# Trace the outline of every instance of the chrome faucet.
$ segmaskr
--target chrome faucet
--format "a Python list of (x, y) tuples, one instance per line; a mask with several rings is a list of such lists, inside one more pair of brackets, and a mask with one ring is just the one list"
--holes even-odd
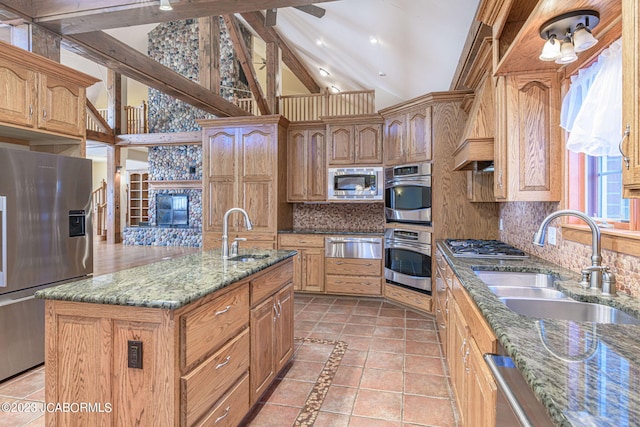
[(225, 214), (223, 220), (222, 250), (222, 259), (229, 259), (228, 232), (228, 218), (231, 213), (235, 212), (239, 212), (243, 214), (245, 218), (245, 225), (247, 230), (252, 230), (252, 224), (247, 213), (244, 209), (240, 208), (230, 208)]
[(540, 225), (533, 238), (533, 244), (540, 246), (544, 246), (546, 230), (549, 223), (556, 218), (562, 216), (572, 216), (577, 217), (585, 221), (590, 228), (592, 233), (592, 254), (591, 259), (592, 265), (582, 270), (582, 279), (580, 283), (585, 288), (589, 287), (592, 289), (602, 289), (603, 280), (603, 276), (605, 277), (607, 286), (603, 293), (610, 295), (615, 295), (615, 279), (607, 266), (601, 266), (601, 239), (600, 230), (597, 224), (588, 216), (582, 212), (575, 210), (559, 210), (547, 216)]

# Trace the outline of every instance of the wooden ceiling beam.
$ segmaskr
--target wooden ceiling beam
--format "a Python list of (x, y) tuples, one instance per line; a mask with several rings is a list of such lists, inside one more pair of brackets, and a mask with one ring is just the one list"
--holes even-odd
[(239, 27), (237, 18), (232, 15), (223, 15), (224, 21), (238, 59), (246, 77), (250, 88), (255, 100), (262, 115), (271, 115), (270, 109), (256, 75), (255, 69), (252, 64), (251, 53), (243, 38)]
[(311, 93), (320, 93), (321, 89), (307, 68), (288, 45), (279, 35), (275, 29), (264, 25), (264, 16), (261, 12), (253, 11), (255, 12), (241, 13), (242, 18), (250, 25), (259, 36), (263, 40), (267, 43), (276, 43), (280, 49), (282, 54), (282, 60), (292, 72)]
[(249, 113), (215, 93), (194, 82), (103, 32), (98, 32), (78, 34), (71, 36), (64, 36), (66, 47), (82, 56), (146, 85), (203, 110), (217, 116), (240, 116), (249, 115)]
[(99, 30), (196, 18), (211, 16), (295, 6), (304, 6), (314, 3), (322, 3), (336, 0), (249, 0), (245, 1), (229, 0), (190, 0), (172, 1), (173, 11), (159, 11), (158, 1), (142, 0), (84, 0), (80, 3), (76, 0), (35, 0), (31, 2), (24, 0), (13, 2), (9, 0), (5, 0), (0, 3), (0, 10), (2, 4), (7, 3), (9, 8), (21, 10), (23, 14), (32, 17), (33, 21), (62, 34), (74, 34)]

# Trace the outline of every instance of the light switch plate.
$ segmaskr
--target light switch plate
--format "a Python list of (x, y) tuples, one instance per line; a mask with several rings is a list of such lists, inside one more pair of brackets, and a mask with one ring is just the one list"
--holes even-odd
[(547, 231), (547, 239), (548, 243), (552, 245), (556, 245), (557, 244), (556, 235), (556, 227), (549, 227)]

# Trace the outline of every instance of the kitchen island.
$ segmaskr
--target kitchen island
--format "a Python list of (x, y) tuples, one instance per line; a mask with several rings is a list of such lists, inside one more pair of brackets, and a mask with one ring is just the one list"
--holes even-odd
[(45, 299), (45, 327), (46, 401), (60, 407), (59, 411), (46, 412), (47, 426), (100, 425), (183, 426), (216, 424), (234, 426), (240, 422), (293, 355), (293, 270), (292, 261), (295, 251), (269, 250), (252, 250), (251, 255), (237, 261), (223, 261), (219, 251), (206, 251), (114, 273), (76, 281), (39, 292), (36, 297)]
[[(437, 242), (438, 254), (455, 276), (451, 281), (455, 290), (460, 284), (474, 306), (489, 326), (498, 344), (497, 352), (510, 357), (536, 398), (542, 405), (552, 425), (565, 426), (632, 426), (640, 424), (640, 395), (638, 391), (640, 372), (640, 326), (631, 324), (599, 323), (535, 318), (521, 315), (507, 308), (475, 273), (481, 270), (512, 272), (526, 272), (552, 274), (556, 277), (555, 287), (575, 300), (602, 304), (617, 308), (636, 318), (640, 318), (640, 302), (622, 292), (616, 297), (603, 296), (600, 291), (585, 290), (578, 285), (580, 275), (534, 256), (520, 260), (504, 260), (454, 257), (443, 242)], [(446, 357), (458, 356), (454, 352)]]

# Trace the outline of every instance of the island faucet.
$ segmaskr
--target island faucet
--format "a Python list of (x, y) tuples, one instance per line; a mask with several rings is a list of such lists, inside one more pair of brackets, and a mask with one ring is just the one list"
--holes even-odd
[(592, 265), (582, 270), (582, 280), (580, 283), (584, 288), (589, 287), (592, 289), (602, 289), (603, 277), (603, 273), (607, 281), (607, 285), (606, 294), (615, 294), (615, 290), (611, 293), (611, 280), (615, 285), (615, 279), (611, 279), (613, 274), (609, 272), (609, 268), (601, 265), (601, 240), (600, 229), (593, 219), (580, 211), (567, 209), (557, 211), (547, 216), (540, 225), (533, 238), (533, 244), (543, 247), (547, 227), (552, 220), (561, 216), (573, 216), (581, 219), (589, 225), (592, 233), (592, 252), (591, 261)]
[(247, 213), (244, 209), (240, 208), (230, 208), (225, 214), (223, 220), (222, 250), (222, 259), (229, 259), (228, 232), (228, 218), (231, 213), (235, 212), (239, 212), (243, 214), (245, 218), (245, 225), (247, 230), (252, 230), (252, 224)]

